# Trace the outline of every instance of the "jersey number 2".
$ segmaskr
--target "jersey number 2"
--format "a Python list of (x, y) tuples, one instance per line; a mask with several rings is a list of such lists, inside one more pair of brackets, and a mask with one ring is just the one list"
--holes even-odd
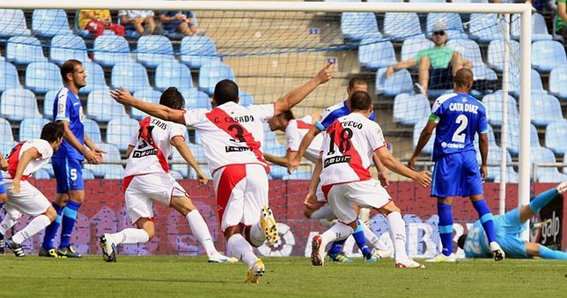
[(453, 135), (452, 140), (453, 142), (464, 143), (465, 141), (466, 133), (462, 132), (467, 128), (468, 122), (468, 118), (464, 115), (459, 115), (456, 120), (455, 123), (460, 124), (458, 128), (455, 131)]

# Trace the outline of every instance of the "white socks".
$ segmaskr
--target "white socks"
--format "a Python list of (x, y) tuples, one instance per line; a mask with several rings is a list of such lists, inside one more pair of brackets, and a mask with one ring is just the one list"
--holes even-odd
[(354, 231), (351, 227), (340, 222), (336, 224), (328, 230), (326, 231), (321, 235), (322, 239), (321, 247), (324, 249), (328, 243), (334, 241), (339, 240), (343, 240), (349, 237)]
[(250, 227), (250, 240), (251, 244), (255, 247), (258, 247), (262, 245), (266, 240), (266, 235), (260, 225), (260, 224), (259, 220), (258, 222)]
[(17, 222), (17, 221), (22, 215), (21, 213), (15, 210), (6, 210), (6, 213), (4, 218), (3, 219), (2, 223), (0, 223), (0, 234), (5, 235), (7, 231), (13, 227)]
[(229, 250), (235, 257), (239, 259), (246, 264), (247, 264), (249, 268), (253, 268), (254, 264), (258, 259), (255, 255), (252, 247), (241, 234), (234, 234), (229, 238), (227, 242), (227, 246)]
[(406, 251), (406, 235), (405, 222), (399, 212), (392, 212), (387, 216), (389, 227), (389, 232), (393, 243), (396, 262), (403, 261), (407, 260), (408, 258)]
[(369, 248), (373, 248), (381, 250), (388, 250), (389, 248), (383, 243), (379, 241), (379, 238), (366, 224), (362, 223), (361, 226)]
[(208, 257), (216, 256), (218, 253), (215, 247), (207, 225), (201, 215), (197, 209), (195, 209), (187, 214), (186, 218), (190, 226), (192, 233), (198, 242), (202, 244), (205, 250)]
[(337, 217), (336, 216), (329, 205), (327, 203), (320, 208), (312, 213), (310, 217), (310, 219), (334, 219)]
[(48, 226), (51, 222), (49, 218), (44, 214), (37, 216), (23, 229), (14, 235), (12, 239), (15, 243), (20, 244), (27, 239), (31, 237), (39, 232)]
[(145, 243), (149, 241), (149, 235), (142, 229), (132, 228), (128, 228), (116, 233), (108, 235), (111, 237), (111, 241), (116, 244), (128, 244)]

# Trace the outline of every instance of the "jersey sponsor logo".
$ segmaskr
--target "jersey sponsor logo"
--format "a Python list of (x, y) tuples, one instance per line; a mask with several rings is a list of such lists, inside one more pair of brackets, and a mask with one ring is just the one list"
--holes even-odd
[(230, 146), (226, 146), (225, 149), (226, 152), (239, 152), (248, 151), (252, 151), (252, 149), (247, 147)]
[(137, 148), (133, 151), (132, 158), (139, 158), (153, 155), (157, 156), (159, 162), (164, 172), (169, 173), (169, 166), (165, 157), (153, 139), (152, 132), (156, 126), (152, 125), (151, 117), (147, 117), (139, 122), (140, 129), (139, 130), (138, 140), (138, 144)]
[(158, 151), (159, 150), (151, 148), (153, 149), (143, 150), (135, 150), (133, 153), (132, 158), (139, 158), (158, 154)]
[(449, 104), (449, 109), (450, 111), (467, 112), (475, 114), (478, 114), (478, 110), (479, 106), (473, 104), (463, 103), (454, 102)]
[(341, 163), (349, 163), (351, 159), (351, 156), (334, 156), (336, 157), (331, 157), (326, 159), (324, 162), (324, 168), (326, 168), (331, 165)]

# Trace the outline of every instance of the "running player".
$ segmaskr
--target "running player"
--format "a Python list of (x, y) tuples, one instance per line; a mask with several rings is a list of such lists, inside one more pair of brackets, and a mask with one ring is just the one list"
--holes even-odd
[(373, 161), (373, 156), (380, 160), (386, 167), (394, 172), (412, 179), (419, 183), (422, 187), (426, 187), (432, 182), (428, 172), (415, 172), (406, 167), (393, 157), (387, 148), (380, 126), (375, 122), (368, 119), (373, 109), (370, 96), (366, 92), (358, 91), (351, 95), (350, 102), (351, 114), (338, 118), (327, 128), (322, 148), (323, 152), (320, 158), (323, 166), (320, 177), (314, 175), (313, 180), (320, 180), (323, 192), (339, 221), (336, 225), (321, 235), (315, 236), (312, 241), (312, 264), (318, 266), (323, 265), (324, 260), (322, 252), (330, 241), (345, 239), (359, 227), (358, 216), (353, 204), (363, 207), (372, 208), (384, 214), (388, 219), (390, 235), (394, 244), (395, 260), (395, 266), (399, 268), (424, 268), (424, 266), (416, 262), (407, 256), (406, 249), (406, 236), (405, 223), (398, 208), (378, 180), (372, 178), (369, 169)]
[(329, 64), (312, 79), (290, 92), (271, 104), (244, 106), (239, 105), (238, 86), (232, 80), (222, 80), (216, 84), (212, 101), (214, 107), (212, 110), (200, 109), (183, 111), (145, 102), (132, 98), (128, 91), (120, 90), (111, 90), (111, 96), (120, 103), (134, 107), (152, 116), (194, 127), (199, 133), (214, 181), (219, 217), (229, 251), (250, 267), (244, 282), (256, 284), (265, 271), (264, 263), (254, 254), (252, 246), (258, 247), (267, 241), (274, 244), (278, 239), (277, 228), (273, 214), (268, 205), (268, 177), (269, 167), (262, 154), (263, 124), (275, 115), (290, 109), (300, 102), (321, 84), (327, 82), (331, 77), (331, 64)]
[[(501, 261), (506, 256), (496, 241), (496, 236), (491, 212), (483, 197), (483, 185), (482, 180), (487, 174), (487, 162), (488, 146), (486, 113), (484, 105), (475, 98), (468, 94), (473, 84), (473, 74), (471, 70), (463, 68), (457, 71), (454, 77), (454, 93), (443, 95), (437, 98), (432, 108), (432, 113), (419, 138), (418, 143), (409, 162), (409, 168), (413, 167), (422, 149), (427, 143), (434, 129), (437, 129), (432, 158), (435, 163), (431, 195), (437, 198), (439, 222), (438, 228), (443, 248), (439, 254), (427, 262), (455, 262), (456, 258), (453, 252), (453, 218), (451, 209), (454, 197), (469, 197), (478, 214), (489, 241), (489, 245), (495, 261)], [(474, 139), (477, 132), (479, 136), (482, 163), (479, 171), (474, 144)]]
[[(207, 176), (198, 165), (185, 141), (186, 126), (180, 124), (166, 121), (152, 117), (147, 117), (139, 122), (139, 132), (132, 136), (127, 152), (129, 158), (127, 163), (123, 189), (124, 189), (127, 212), (137, 229), (127, 228), (117, 233), (111, 234), (105, 234), (99, 237), (99, 244), (103, 251), (103, 259), (108, 262), (116, 262), (116, 245), (123, 244), (146, 243), (152, 239), (155, 234), (155, 230), (152, 199), (158, 201), (173, 208), (187, 219), (192, 232), (195, 237), (204, 247), (209, 261), (214, 263), (237, 262), (236, 258), (228, 258), (217, 252), (213, 242), (207, 225), (183, 188), (175, 180), (169, 172), (167, 160), (175, 147), (188, 164), (197, 172), (198, 180), (205, 185), (208, 180)], [(185, 105), (184, 99), (180, 92), (174, 87), (170, 87), (163, 92), (160, 99), (160, 104), (173, 109), (183, 109)]]

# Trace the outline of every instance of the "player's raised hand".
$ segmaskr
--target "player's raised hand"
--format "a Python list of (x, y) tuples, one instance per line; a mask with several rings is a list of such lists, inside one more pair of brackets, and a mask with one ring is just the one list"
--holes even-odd
[(296, 158), (295, 158), (289, 162), (288, 165), (288, 173), (291, 174), (297, 169), (301, 161)]
[(96, 153), (87, 149), (88, 150), (84, 150), (83, 154), (87, 163), (92, 164), (98, 164), (102, 163), (103, 157), (102, 159), (102, 154), (101, 156), (97, 156)]
[(197, 176), (199, 183), (204, 185), (208, 183), (208, 176), (201, 170), (197, 172)]
[(124, 105), (131, 105), (134, 99), (130, 92), (128, 90), (124, 89), (115, 89), (110, 91), (110, 96), (115, 100), (120, 103)]
[(431, 184), (432, 180), (431, 176), (431, 172), (427, 171), (419, 171), (421, 172), (416, 172), (417, 176), (413, 179), (417, 182), (422, 186), (424, 187), (428, 187)]
[(332, 77), (332, 73), (333, 73), (332, 69), (334, 65), (334, 63), (328, 63), (323, 69), (319, 71), (319, 72), (315, 77), (318, 83), (321, 84), (325, 83), (331, 79)]

